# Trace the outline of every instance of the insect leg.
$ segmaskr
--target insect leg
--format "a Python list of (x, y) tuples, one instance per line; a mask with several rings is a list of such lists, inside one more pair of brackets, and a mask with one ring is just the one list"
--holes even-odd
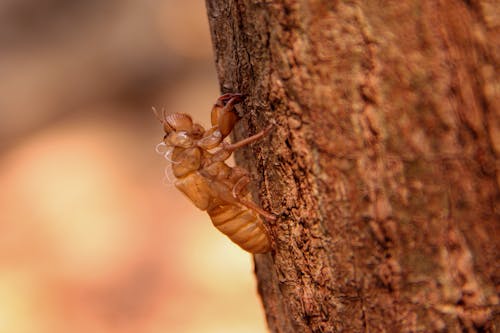
[(227, 102), (233, 99), (236, 102), (238, 102), (242, 100), (243, 98), (243, 94), (237, 93), (227, 93), (223, 95), (221, 95), (217, 100), (215, 105), (222, 106), (226, 105)]
[(232, 144), (228, 144), (223, 142), (221, 145), (223, 150), (228, 151), (233, 151), (240, 148), (259, 140), (270, 132), (273, 126), (274, 125), (269, 125), (263, 130), (253, 135), (242, 140)]
[(272, 214), (264, 210), (255, 204), (253, 202), (244, 200), (238, 199), (238, 202), (244, 206), (254, 211), (265, 218), (269, 220), (274, 221), (276, 220), (276, 217)]
[(245, 175), (240, 178), (239, 179), (235, 184), (232, 189), (232, 193), (233, 197), (239, 200), (241, 198), (245, 196), (248, 192), (247, 187), (250, 182), (250, 177), (249, 177)]
[(232, 194), (235, 199), (241, 204), (261, 215), (267, 219), (273, 221), (277, 218), (272, 214), (264, 210), (257, 205), (250, 201), (247, 201), (242, 198), (246, 196), (248, 192), (247, 186), (250, 182), (250, 177), (247, 175), (243, 175), (235, 184), (232, 189)]
[[(241, 95), (233, 95), (225, 97), (224, 95), (218, 99), (212, 110), (211, 115), (211, 121), (213, 126), (217, 126), (224, 139), (231, 132), (234, 127), (236, 123), (240, 118), (234, 111), (234, 105), (241, 101)], [(229, 99), (226, 101), (227, 97)]]

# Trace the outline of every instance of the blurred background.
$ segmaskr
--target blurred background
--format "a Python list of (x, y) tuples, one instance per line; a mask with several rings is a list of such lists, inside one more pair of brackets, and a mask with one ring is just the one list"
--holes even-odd
[(1, 0), (0, 5), (0, 333), (115, 332), (266, 332), (264, 316), (256, 291), (251, 257), (215, 230), (206, 214), (199, 211), (171, 185), (162, 182), (166, 161), (153, 150), (163, 136), (161, 127), (151, 112), (151, 106), (164, 107), (170, 112), (188, 112), (207, 126), (211, 106), (219, 94), (204, 2), (192, 0)]

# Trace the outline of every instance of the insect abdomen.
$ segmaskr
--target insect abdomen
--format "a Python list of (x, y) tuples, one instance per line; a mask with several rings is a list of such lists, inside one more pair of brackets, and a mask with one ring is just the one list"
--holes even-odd
[(208, 212), (215, 227), (230, 238), (234, 242), (246, 251), (253, 253), (264, 253), (269, 251), (270, 245), (267, 235), (260, 217), (254, 212), (242, 206), (231, 204), (222, 204), (210, 209)]

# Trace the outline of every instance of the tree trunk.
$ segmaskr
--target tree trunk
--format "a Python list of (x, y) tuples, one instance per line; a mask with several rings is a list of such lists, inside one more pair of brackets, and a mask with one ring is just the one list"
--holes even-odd
[(273, 243), (273, 253), (254, 257), (258, 286), (271, 332), (493, 332), (500, 329), (499, 295), (500, 289), (500, 6), (497, 0), (402, 1), (264, 0), (206, 0), (221, 91), (245, 93), (246, 98), (239, 109), (243, 117), (236, 131), (237, 140), (252, 134), (271, 123), (275, 124), (273, 132), (258, 143), (237, 154), (237, 162), (247, 167), (256, 178), (255, 200), (279, 218), (267, 224)]

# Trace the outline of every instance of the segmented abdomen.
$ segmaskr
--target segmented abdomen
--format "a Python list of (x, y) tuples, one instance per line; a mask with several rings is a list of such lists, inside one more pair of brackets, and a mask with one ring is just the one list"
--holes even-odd
[(222, 204), (212, 208), (207, 211), (210, 216), (214, 226), (231, 239), (235, 243), (245, 250), (252, 253), (264, 253), (270, 251), (270, 243), (265, 229), (259, 215), (243, 206), (232, 204)]

